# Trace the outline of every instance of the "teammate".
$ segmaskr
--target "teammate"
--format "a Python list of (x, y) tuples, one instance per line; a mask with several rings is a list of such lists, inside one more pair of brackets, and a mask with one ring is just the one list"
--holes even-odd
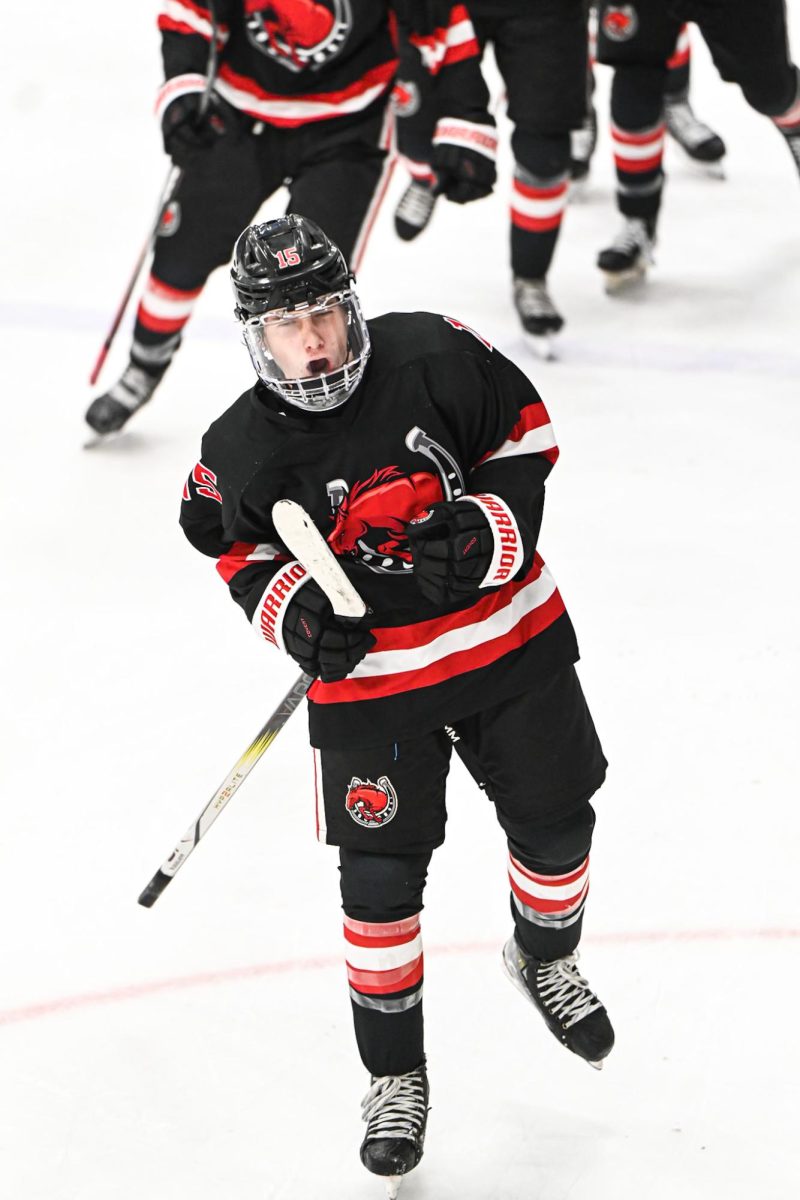
[[(318, 839), (339, 847), (347, 967), (357, 1045), (372, 1080), (362, 1106), (367, 1127), (360, 1158), (371, 1172), (398, 1180), (422, 1157), (428, 1106), (422, 1008), (423, 958), (419, 919), (431, 851), (445, 840), (445, 780), (453, 742), (493, 804), (508, 841), (513, 932), (502, 952), (506, 971), (566, 1048), (599, 1067), (615, 1040), (606, 1011), (576, 967), (595, 814), (589, 801), (605, 778), (606, 762), (574, 668), (578, 645), (562, 599), (537, 549), (546, 480), (558, 453), (546, 409), (528, 378), (473, 331), (453, 319), (422, 312), (363, 319), (344, 256), (312, 221), (294, 214), (246, 229), (235, 246), (232, 272), (236, 310), (258, 379), (210, 428), (184, 490), (180, 523), (193, 546), (217, 560), (217, 569), (259, 636), (289, 654), (315, 681), (309, 691), (310, 740), (314, 748)], [(320, 587), (282, 545), (271, 520), (273, 502), (293, 498), (309, 513), (371, 611), (356, 625), (337, 620)]]
[[(478, 46), (464, 5), (442, 0), (271, 0), (165, 0), (159, 18), (166, 80), (157, 101), (166, 151), (184, 172), (176, 199), (167, 210), (157, 238), (153, 263), (137, 312), (130, 361), (119, 382), (90, 405), (85, 419), (99, 435), (119, 430), (153, 394), (179, 347), (183, 329), (211, 271), (229, 260), (235, 238), (265, 200), (287, 183), (290, 208), (322, 222), (337, 240), (348, 261), (357, 266), (388, 179), (393, 123), (388, 101), (397, 65), (394, 26), (400, 16), (426, 53), (430, 71), (436, 78), (436, 110), (444, 118), (438, 126), (436, 159), (442, 191), (460, 204), (487, 195), (494, 184), (496, 135), (487, 107), (488, 95), (478, 65)], [(213, 39), (219, 57), (212, 90), (208, 94), (209, 46)]]
[(644, 274), (652, 257), (663, 186), (662, 157), (665, 125), (662, 101), (666, 63), (682, 21), (696, 22), (723, 80), (738, 83), (749, 105), (770, 118), (785, 138), (800, 170), (800, 74), (789, 56), (784, 0), (668, 0), (638, 0), (637, 5), (599, 4), (598, 61), (615, 66), (611, 103), (618, 185), (617, 202), (625, 221), (616, 239), (598, 256), (598, 266), (605, 273), (609, 290)]
[[(551, 350), (550, 339), (565, 323), (549, 295), (547, 280), (567, 202), (570, 167), (570, 131), (580, 129), (586, 110), (587, 44), (585, 0), (470, 0), (469, 11), (482, 50), (490, 42), (507, 91), (508, 115), (514, 126), (511, 143), (515, 161), (510, 216), (511, 263), (514, 303), (524, 330), (534, 338), (534, 348), (548, 356)], [(428, 222), (437, 192), (443, 190), (431, 149), (436, 146), (435, 115), (427, 98), (426, 78), (412, 42), (401, 54), (398, 94), (398, 147), (413, 178), (398, 207), (395, 222), (398, 235), (409, 241)]]

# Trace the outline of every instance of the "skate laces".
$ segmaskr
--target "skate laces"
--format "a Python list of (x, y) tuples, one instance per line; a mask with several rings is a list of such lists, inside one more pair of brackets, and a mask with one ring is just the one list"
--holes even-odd
[(643, 219), (628, 217), (613, 242), (610, 248), (623, 254), (629, 255), (639, 252), (649, 257), (652, 246), (652, 242)]
[(374, 1079), (372, 1084), (361, 1102), (362, 1118), (367, 1124), (366, 1140), (381, 1138), (416, 1138), (425, 1123), (426, 1103), (423, 1068), (419, 1067), (414, 1071), (403, 1075), (378, 1077)]
[(113, 385), (108, 394), (110, 398), (133, 410), (139, 407), (150, 399), (159, 381), (158, 377), (131, 363), (125, 369), (119, 380)]
[(682, 145), (694, 148), (715, 137), (714, 131), (696, 117), (688, 101), (683, 100), (665, 104), (666, 123), (670, 132)]
[(551, 1015), (560, 1021), (565, 1030), (604, 1006), (591, 990), (587, 980), (581, 976), (577, 968), (578, 953), (574, 952), (567, 957), (540, 964), (536, 973), (536, 985), (541, 1001)]
[(424, 227), (430, 217), (436, 198), (431, 188), (413, 181), (407, 188), (398, 204), (396, 211), (396, 217), (416, 227)]
[(547, 291), (543, 281), (516, 279), (514, 285), (514, 299), (519, 314), (524, 318), (555, 317), (559, 315)]

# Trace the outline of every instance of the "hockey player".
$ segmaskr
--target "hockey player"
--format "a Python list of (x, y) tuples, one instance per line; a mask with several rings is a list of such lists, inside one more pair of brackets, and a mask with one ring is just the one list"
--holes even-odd
[[(186, 323), (211, 271), (229, 261), (234, 239), (264, 201), (286, 183), (290, 208), (322, 222), (337, 240), (348, 261), (357, 266), (388, 179), (393, 120), (387, 106), (397, 65), (394, 26), (400, 16), (427, 52), (430, 70), (437, 75), (436, 108), (441, 117), (435, 155), (443, 193), (460, 204), (489, 194), (494, 182), (495, 129), (487, 108), (488, 95), (478, 65), (478, 46), (464, 5), (446, 0), (207, 0), (167, 0), (158, 18), (166, 77), (157, 102), (166, 151), (184, 172), (176, 199), (167, 210), (156, 243), (152, 269), (138, 308), (129, 363), (119, 381), (90, 405), (85, 419), (99, 435), (119, 430), (153, 394), (178, 349)], [(219, 53), (212, 91), (206, 96), (209, 44), (214, 37)]]
[[(314, 748), (318, 838), (339, 848), (347, 968), (357, 1047), (372, 1080), (362, 1106), (367, 1127), (360, 1155), (368, 1170), (397, 1181), (422, 1157), (428, 1106), (422, 1010), (423, 960), (420, 921), (424, 884), (433, 849), (444, 841), (446, 776), (454, 739), (492, 803), (508, 840), (513, 932), (502, 953), (506, 971), (565, 1047), (599, 1067), (615, 1040), (606, 1011), (576, 967), (595, 817), (589, 800), (605, 778), (606, 762), (576, 675), (577, 643), (562, 598), (537, 549), (546, 479), (558, 454), (546, 408), (526, 375), (456, 319), (426, 313), (390, 314), (365, 322), (344, 257), (313, 221), (290, 215), (246, 229), (235, 246), (232, 273), (237, 315), (258, 379), (208, 430), (183, 494), (181, 524), (192, 545), (209, 556), (259, 636), (290, 655), (315, 680), (309, 691), (310, 740)], [(357, 625), (338, 621), (320, 587), (281, 542), (271, 519), (272, 505), (286, 497), (306, 509), (370, 610)]]
[[(567, 202), (570, 167), (570, 131), (581, 128), (586, 108), (587, 37), (585, 0), (470, 0), (469, 11), (481, 48), (491, 43), (507, 92), (508, 115), (514, 126), (511, 143), (515, 161), (510, 212), (511, 263), (514, 303), (524, 330), (534, 339), (534, 348), (548, 357), (551, 350), (550, 339), (565, 323), (549, 295), (547, 280)], [(415, 54), (413, 36), (401, 58), (398, 95), (398, 146), (413, 179), (397, 208), (395, 224), (398, 235), (409, 241), (426, 224), (441, 186), (433, 156), (438, 139), (422, 66)]]
[(789, 56), (784, 0), (668, 0), (638, 0), (637, 5), (599, 4), (598, 61), (615, 66), (611, 101), (614, 148), (618, 182), (617, 201), (625, 222), (615, 240), (598, 256), (598, 266), (605, 273), (608, 291), (645, 274), (652, 257), (663, 186), (662, 152), (666, 125), (663, 104), (665, 65), (681, 23), (690, 20), (698, 25), (722, 79), (739, 84), (749, 105), (770, 118), (785, 138), (800, 170), (800, 74)]

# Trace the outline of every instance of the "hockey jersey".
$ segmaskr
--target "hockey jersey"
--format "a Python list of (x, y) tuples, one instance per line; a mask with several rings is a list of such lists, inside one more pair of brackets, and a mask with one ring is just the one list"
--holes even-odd
[(226, 102), (255, 119), (284, 129), (359, 114), (388, 94), (397, 69), (396, 26), (400, 21), (421, 51), (429, 72), (440, 76), (438, 112), (469, 123), (494, 124), (487, 111), (488, 93), (479, 69), (479, 48), (465, 5), (447, 0), (215, 0), (214, 6), (189, 0), (163, 0), (157, 26), (161, 30), (165, 80), (156, 102), (157, 116), (179, 95), (205, 90), (212, 31), (218, 58), (214, 89)]
[[(574, 632), (555, 582), (536, 549), (543, 508), (545, 480), (559, 452), (544, 403), (525, 374), (458, 320), (428, 313), (394, 314), (368, 321), (373, 352), (359, 386), (344, 406), (327, 413), (308, 414), (283, 402), (259, 381), (239, 398), (205, 433), (200, 459), (186, 482), (179, 521), (194, 547), (217, 560), (217, 570), (261, 637), (282, 648), (281, 627), (285, 607), (307, 574), (280, 541), (271, 520), (272, 504), (281, 497), (295, 500), (309, 513), (371, 611), (366, 621), (377, 642), (346, 680), (329, 684), (316, 679), (309, 692), (310, 733), (313, 746), (385, 744), (443, 726), (524, 691), (579, 656)], [(475, 496), (494, 529), (496, 550), (485, 584), (472, 597), (442, 609), (425, 600), (416, 584), (405, 529), (409, 520), (434, 502)]]

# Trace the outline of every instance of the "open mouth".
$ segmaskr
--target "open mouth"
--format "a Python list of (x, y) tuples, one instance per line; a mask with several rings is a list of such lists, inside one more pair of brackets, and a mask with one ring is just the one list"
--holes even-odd
[(329, 371), (329, 361), (327, 357), (310, 359), (307, 364), (308, 375), (312, 376), (321, 374)]

